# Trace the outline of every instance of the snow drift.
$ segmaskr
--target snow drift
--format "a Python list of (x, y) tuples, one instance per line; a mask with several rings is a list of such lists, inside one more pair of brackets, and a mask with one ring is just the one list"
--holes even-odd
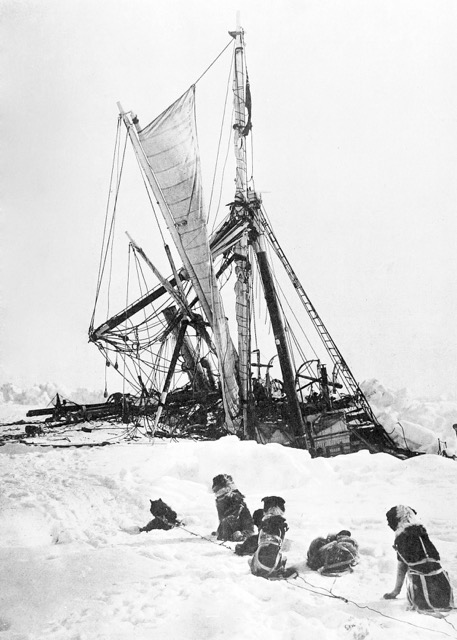
[[(385, 512), (396, 503), (412, 504), (424, 521), (453, 579), (457, 574), (456, 538), (457, 506), (451, 498), (456, 483), (456, 463), (443, 457), (426, 455), (403, 462), (385, 454), (372, 455), (365, 451), (332, 459), (311, 459), (307, 452), (280, 446), (241, 442), (231, 435), (216, 442), (192, 442), (118, 445), (107, 447), (53, 449), (12, 444), (0, 448), (1, 464), (0, 557), (3, 569), (0, 575), (0, 637), (15, 640), (53, 639), (118, 640), (229, 638), (263, 640), (317, 638), (321, 640), (407, 638), (429, 639), (454, 630), (444, 621), (406, 611), (405, 595), (394, 602), (383, 600), (381, 595), (393, 587), (396, 563), (392, 533), (386, 525)], [(270, 493), (284, 497), (289, 530), (286, 539), (287, 563), (296, 565), (302, 577), (288, 582), (272, 582), (250, 575), (247, 559), (233, 555), (231, 542), (222, 547), (210, 535), (218, 523), (211, 487), (212, 476), (222, 472), (232, 474), (252, 511), (260, 505), (261, 498)], [(306, 551), (313, 537), (348, 527), (360, 544), (361, 561), (354, 572), (337, 579), (323, 577), (305, 567)], [(159, 497), (168, 502), (185, 522), (184, 528), (130, 536), (123, 529), (149, 521), (149, 500)], [(330, 598), (328, 590), (346, 600)], [(453, 612), (447, 621), (457, 623)]]

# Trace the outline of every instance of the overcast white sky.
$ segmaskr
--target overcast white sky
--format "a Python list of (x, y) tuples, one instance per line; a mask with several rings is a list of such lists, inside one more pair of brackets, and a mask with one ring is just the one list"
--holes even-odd
[(245, 29), (253, 102), (256, 180), (280, 242), (358, 380), (375, 377), (392, 388), (407, 387), (419, 395), (457, 392), (457, 215), (457, 6), (454, 0), (303, 0), (291, 2), (232, 1), (43, 0), (0, 0), (2, 97), (1, 361), (0, 380), (25, 385), (50, 381), (69, 387), (103, 388), (104, 364), (95, 347), (87, 343), (87, 331), (92, 311), (117, 116), (116, 100), (137, 112), (145, 125), (189, 86), (229, 41), (227, 31), (234, 27), (238, 9)]

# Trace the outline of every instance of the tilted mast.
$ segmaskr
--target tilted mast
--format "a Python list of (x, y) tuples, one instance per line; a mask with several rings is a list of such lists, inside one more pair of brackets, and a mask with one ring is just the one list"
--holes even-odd
[(197, 295), (207, 320), (213, 331), (217, 353), (221, 388), (227, 427), (233, 429), (233, 421), (239, 416), (239, 399), (236, 375), (236, 353), (232, 344), (217, 283), (210, 251), (202, 198), (200, 164), (196, 131), (194, 96), (196, 90), (194, 85), (145, 128), (140, 128), (137, 117), (126, 113), (119, 104), (119, 109), (141, 167), (167, 225), (184, 267)]

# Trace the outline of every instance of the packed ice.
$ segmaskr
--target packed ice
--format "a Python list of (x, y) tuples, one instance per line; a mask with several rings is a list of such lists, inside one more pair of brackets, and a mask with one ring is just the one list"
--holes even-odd
[[(140, 441), (118, 438), (119, 431), (104, 430), (104, 446), (76, 447), (69, 431), (58, 447), (45, 446), (46, 440), (32, 446), (10, 441), (1, 446), (0, 575), (0, 637), (10, 640), (67, 639), (95, 640), (236, 638), (249, 640), (318, 638), (323, 640), (457, 637), (457, 617), (453, 612), (441, 618), (409, 611), (404, 591), (395, 601), (382, 598), (395, 584), (396, 557), (385, 514), (394, 504), (413, 506), (441, 555), (441, 560), (455, 587), (457, 572), (456, 536), (457, 508), (453, 495), (457, 477), (456, 446), (457, 400), (408, 400), (407, 395), (386, 390), (377, 381), (368, 381), (363, 387), (381, 421), (391, 430), (400, 422), (399, 433), (409, 446), (427, 453), (405, 460), (365, 451), (329, 459), (311, 458), (307, 452), (275, 444), (263, 445), (229, 436), (216, 441)], [(260, 507), (263, 496), (274, 495), (283, 497), (288, 527), (284, 548), (288, 565), (297, 568), (297, 578), (273, 581), (251, 575), (247, 559), (233, 554), (235, 543), (218, 541), (212, 533), (217, 529), (217, 514), (210, 482), (220, 472), (232, 475), (251, 512)], [(307, 567), (305, 554), (314, 537), (348, 528), (359, 545), (360, 561), (352, 572), (336, 577), (323, 576)], [(176, 511), (183, 526), (132, 535), (150, 519), (149, 500), (161, 498)], [(3, 389), (2, 423), (23, 418), (28, 406), (17, 403), (35, 396)]]

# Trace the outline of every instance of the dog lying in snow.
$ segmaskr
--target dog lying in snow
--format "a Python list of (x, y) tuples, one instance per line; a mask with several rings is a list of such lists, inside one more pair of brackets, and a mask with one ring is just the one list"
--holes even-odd
[(270, 496), (262, 499), (264, 503), (264, 514), (260, 524), (258, 538), (258, 546), (253, 556), (249, 561), (251, 571), (254, 575), (270, 579), (286, 578), (291, 576), (297, 572), (294, 568), (285, 569), (286, 558), (281, 551), (288, 526), (284, 517), (285, 509), (285, 501), (281, 497), (275, 496)]
[(160, 498), (156, 500), (150, 500), (150, 511), (154, 518), (145, 526), (139, 528), (139, 532), (148, 532), (155, 529), (169, 530), (170, 529), (180, 525), (181, 523), (177, 518), (177, 514), (164, 502)]
[(348, 571), (352, 571), (352, 567), (356, 565), (359, 559), (357, 542), (351, 536), (351, 532), (347, 530), (343, 530), (335, 534), (328, 534), (326, 538), (320, 537), (313, 540), (310, 545), (307, 556), (307, 563), (310, 568), (319, 572), (324, 575), (339, 575)]
[(239, 541), (243, 540), (254, 533), (254, 524), (249, 510), (245, 502), (244, 497), (234, 484), (232, 476), (225, 474), (221, 474), (213, 477), (212, 489), (216, 497), (216, 505), (219, 521), (219, 525), (216, 532), (218, 540), (233, 541)]

